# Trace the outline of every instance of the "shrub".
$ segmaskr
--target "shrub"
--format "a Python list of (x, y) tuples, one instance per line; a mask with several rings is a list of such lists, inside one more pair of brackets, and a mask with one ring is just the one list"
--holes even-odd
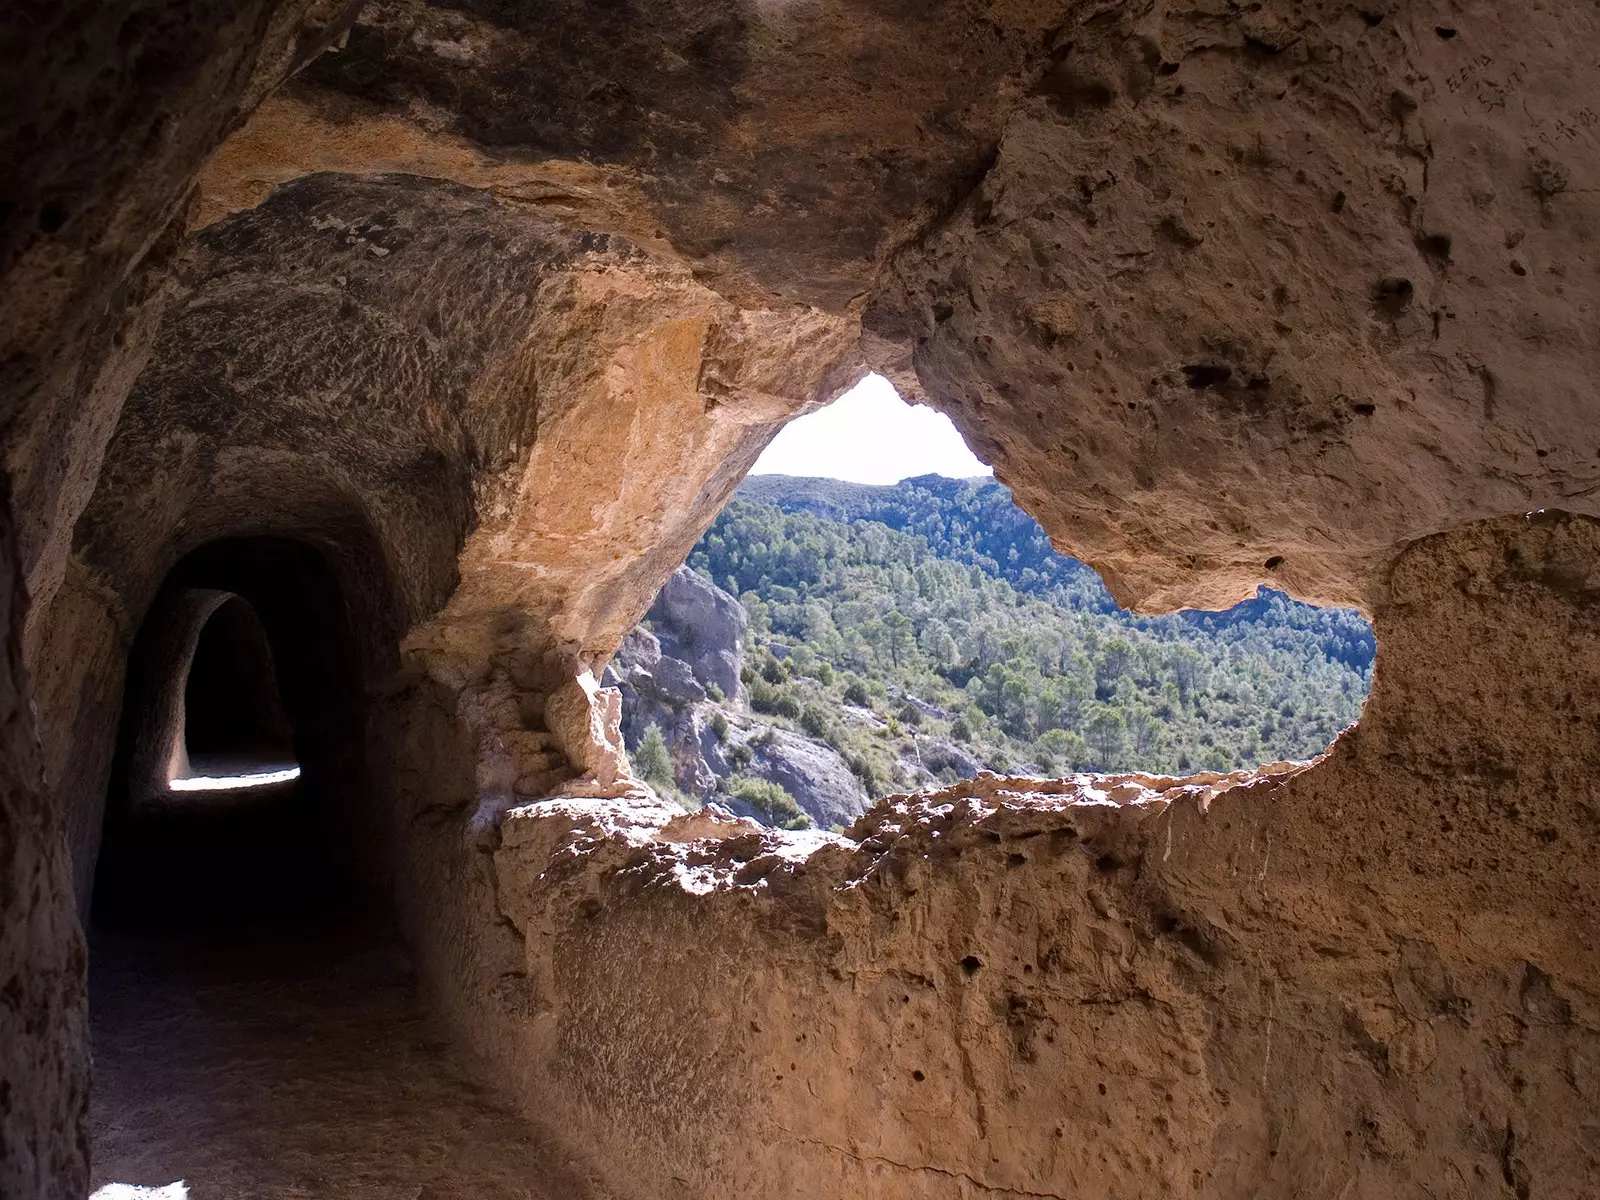
[(1074, 732), (1061, 729), (1046, 730), (1034, 743), (1035, 757), (1047, 772), (1053, 772), (1056, 768), (1055, 764), (1059, 763), (1063, 769), (1069, 771), (1089, 763), (1093, 756), (1088, 745), (1081, 736)]
[(862, 783), (869, 796), (875, 798), (882, 793), (881, 782), (873, 766), (864, 756), (853, 754), (846, 759), (851, 771)]
[(793, 695), (775, 688), (763, 690), (760, 694), (753, 695), (752, 706), (757, 712), (783, 717), (792, 720), (801, 718), (802, 709), (799, 701)]
[(721, 712), (715, 712), (710, 719), (709, 725), (714, 735), (719, 743), (726, 744), (729, 733), (729, 723), (725, 714)]
[(705, 690), (708, 696), (713, 702), (722, 703), (726, 697), (722, 689), (715, 683), (709, 682), (705, 684)]
[(964, 717), (959, 716), (951, 723), (950, 734), (951, 738), (958, 741), (968, 742), (972, 740), (972, 731)]
[(923, 715), (920, 709), (908, 702), (903, 704), (898, 713), (898, 720), (906, 725), (914, 727), (920, 726)]
[(831, 729), (831, 722), (827, 713), (819, 704), (811, 703), (805, 706), (800, 716), (801, 727), (809, 735), (818, 739), (826, 739)]
[(674, 782), (674, 774), (671, 760), (660, 726), (652, 722), (647, 728), (633, 757), (634, 766), (646, 781), (663, 786), (671, 786)]
[(802, 829), (810, 826), (811, 821), (788, 792), (779, 784), (773, 781), (754, 778), (736, 778), (730, 781), (729, 794), (747, 804), (769, 823), (788, 829)]
[(847, 683), (843, 693), (843, 700), (847, 703), (860, 707), (870, 707), (870, 697), (865, 684), (859, 677), (852, 676)]

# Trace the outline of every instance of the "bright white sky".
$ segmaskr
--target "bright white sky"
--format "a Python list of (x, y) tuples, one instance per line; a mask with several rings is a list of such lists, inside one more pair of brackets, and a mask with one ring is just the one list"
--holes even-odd
[(934, 473), (957, 478), (992, 474), (992, 469), (974, 457), (947, 416), (927, 407), (907, 405), (883, 376), (871, 374), (828, 407), (790, 422), (767, 447), (750, 473), (833, 478), (867, 484), (891, 484), (912, 476)]

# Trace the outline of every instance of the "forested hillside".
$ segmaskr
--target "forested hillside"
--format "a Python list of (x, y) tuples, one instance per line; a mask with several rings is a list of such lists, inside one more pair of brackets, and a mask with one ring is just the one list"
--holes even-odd
[(992, 481), (921, 477), (887, 488), (770, 476), (749, 478), (691, 555), (689, 565), (740, 599), (751, 617), (744, 666), (753, 709), (837, 748), (873, 792), (915, 781), (906, 776), (968, 774), (975, 763), (998, 770), (1226, 769), (1316, 754), (1358, 716), (1369, 686), (1374, 644), (1369, 626), (1354, 612), (1309, 607), (1268, 591), (1228, 613), (1140, 618), (1118, 610), (1092, 569), (1054, 552), (1040, 527), (1013, 506), (1006, 488)]

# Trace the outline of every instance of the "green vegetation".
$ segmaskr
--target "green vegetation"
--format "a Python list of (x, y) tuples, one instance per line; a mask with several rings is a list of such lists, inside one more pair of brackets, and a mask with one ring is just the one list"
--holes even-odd
[(729, 781), (728, 791), (731, 796), (748, 804), (757, 811), (766, 824), (792, 830), (810, 828), (811, 821), (788, 792), (778, 783), (758, 778), (736, 777)]
[(1358, 716), (1369, 686), (1373, 645), (1370, 628), (1354, 612), (1313, 608), (1268, 591), (1227, 613), (1186, 613), (1143, 619), (1118, 609), (1092, 570), (1053, 551), (1043, 533), (995, 483), (925, 477), (887, 489), (767, 476), (747, 481), (689, 558), (690, 565), (740, 597), (752, 621), (744, 674), (754, 711), (835, 746), (874, 794), (910, 783), (918, 770), (952, 780), (964, 761), (999, 770), (1225, 770), (1316, 754)]
[(636, 751), (631, 756), (633, 766), (646, 781), (660, 788), (672, 788), (674, 784), (674, 772), (666, 743), (659, 725), (652, 723), (647, 728)]

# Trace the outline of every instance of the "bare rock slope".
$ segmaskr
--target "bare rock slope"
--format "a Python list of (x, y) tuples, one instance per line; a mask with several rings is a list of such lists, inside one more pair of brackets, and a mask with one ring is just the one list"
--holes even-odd
[[(782, 824), (799, 816), (822, 830), (850, 824), (869, 802), (865, 788), (839, 751), (825, 741), (800, 734), (750, 711), (742, 678), (747, 617), (739, 601), (688, 568), (681, 567), (666, 581), (647, 615), (651, 628), (631, 631), (604, 677), (621, 690), (625, 744), (636, 752), (652, 726), (661, 732), (672, 762), (671, 785), (691, 803), (713, 803), (768, 823)], [(761, 812), (736, 794), (740, 780), (765, 780), (782, 787), (800, 811)]]

